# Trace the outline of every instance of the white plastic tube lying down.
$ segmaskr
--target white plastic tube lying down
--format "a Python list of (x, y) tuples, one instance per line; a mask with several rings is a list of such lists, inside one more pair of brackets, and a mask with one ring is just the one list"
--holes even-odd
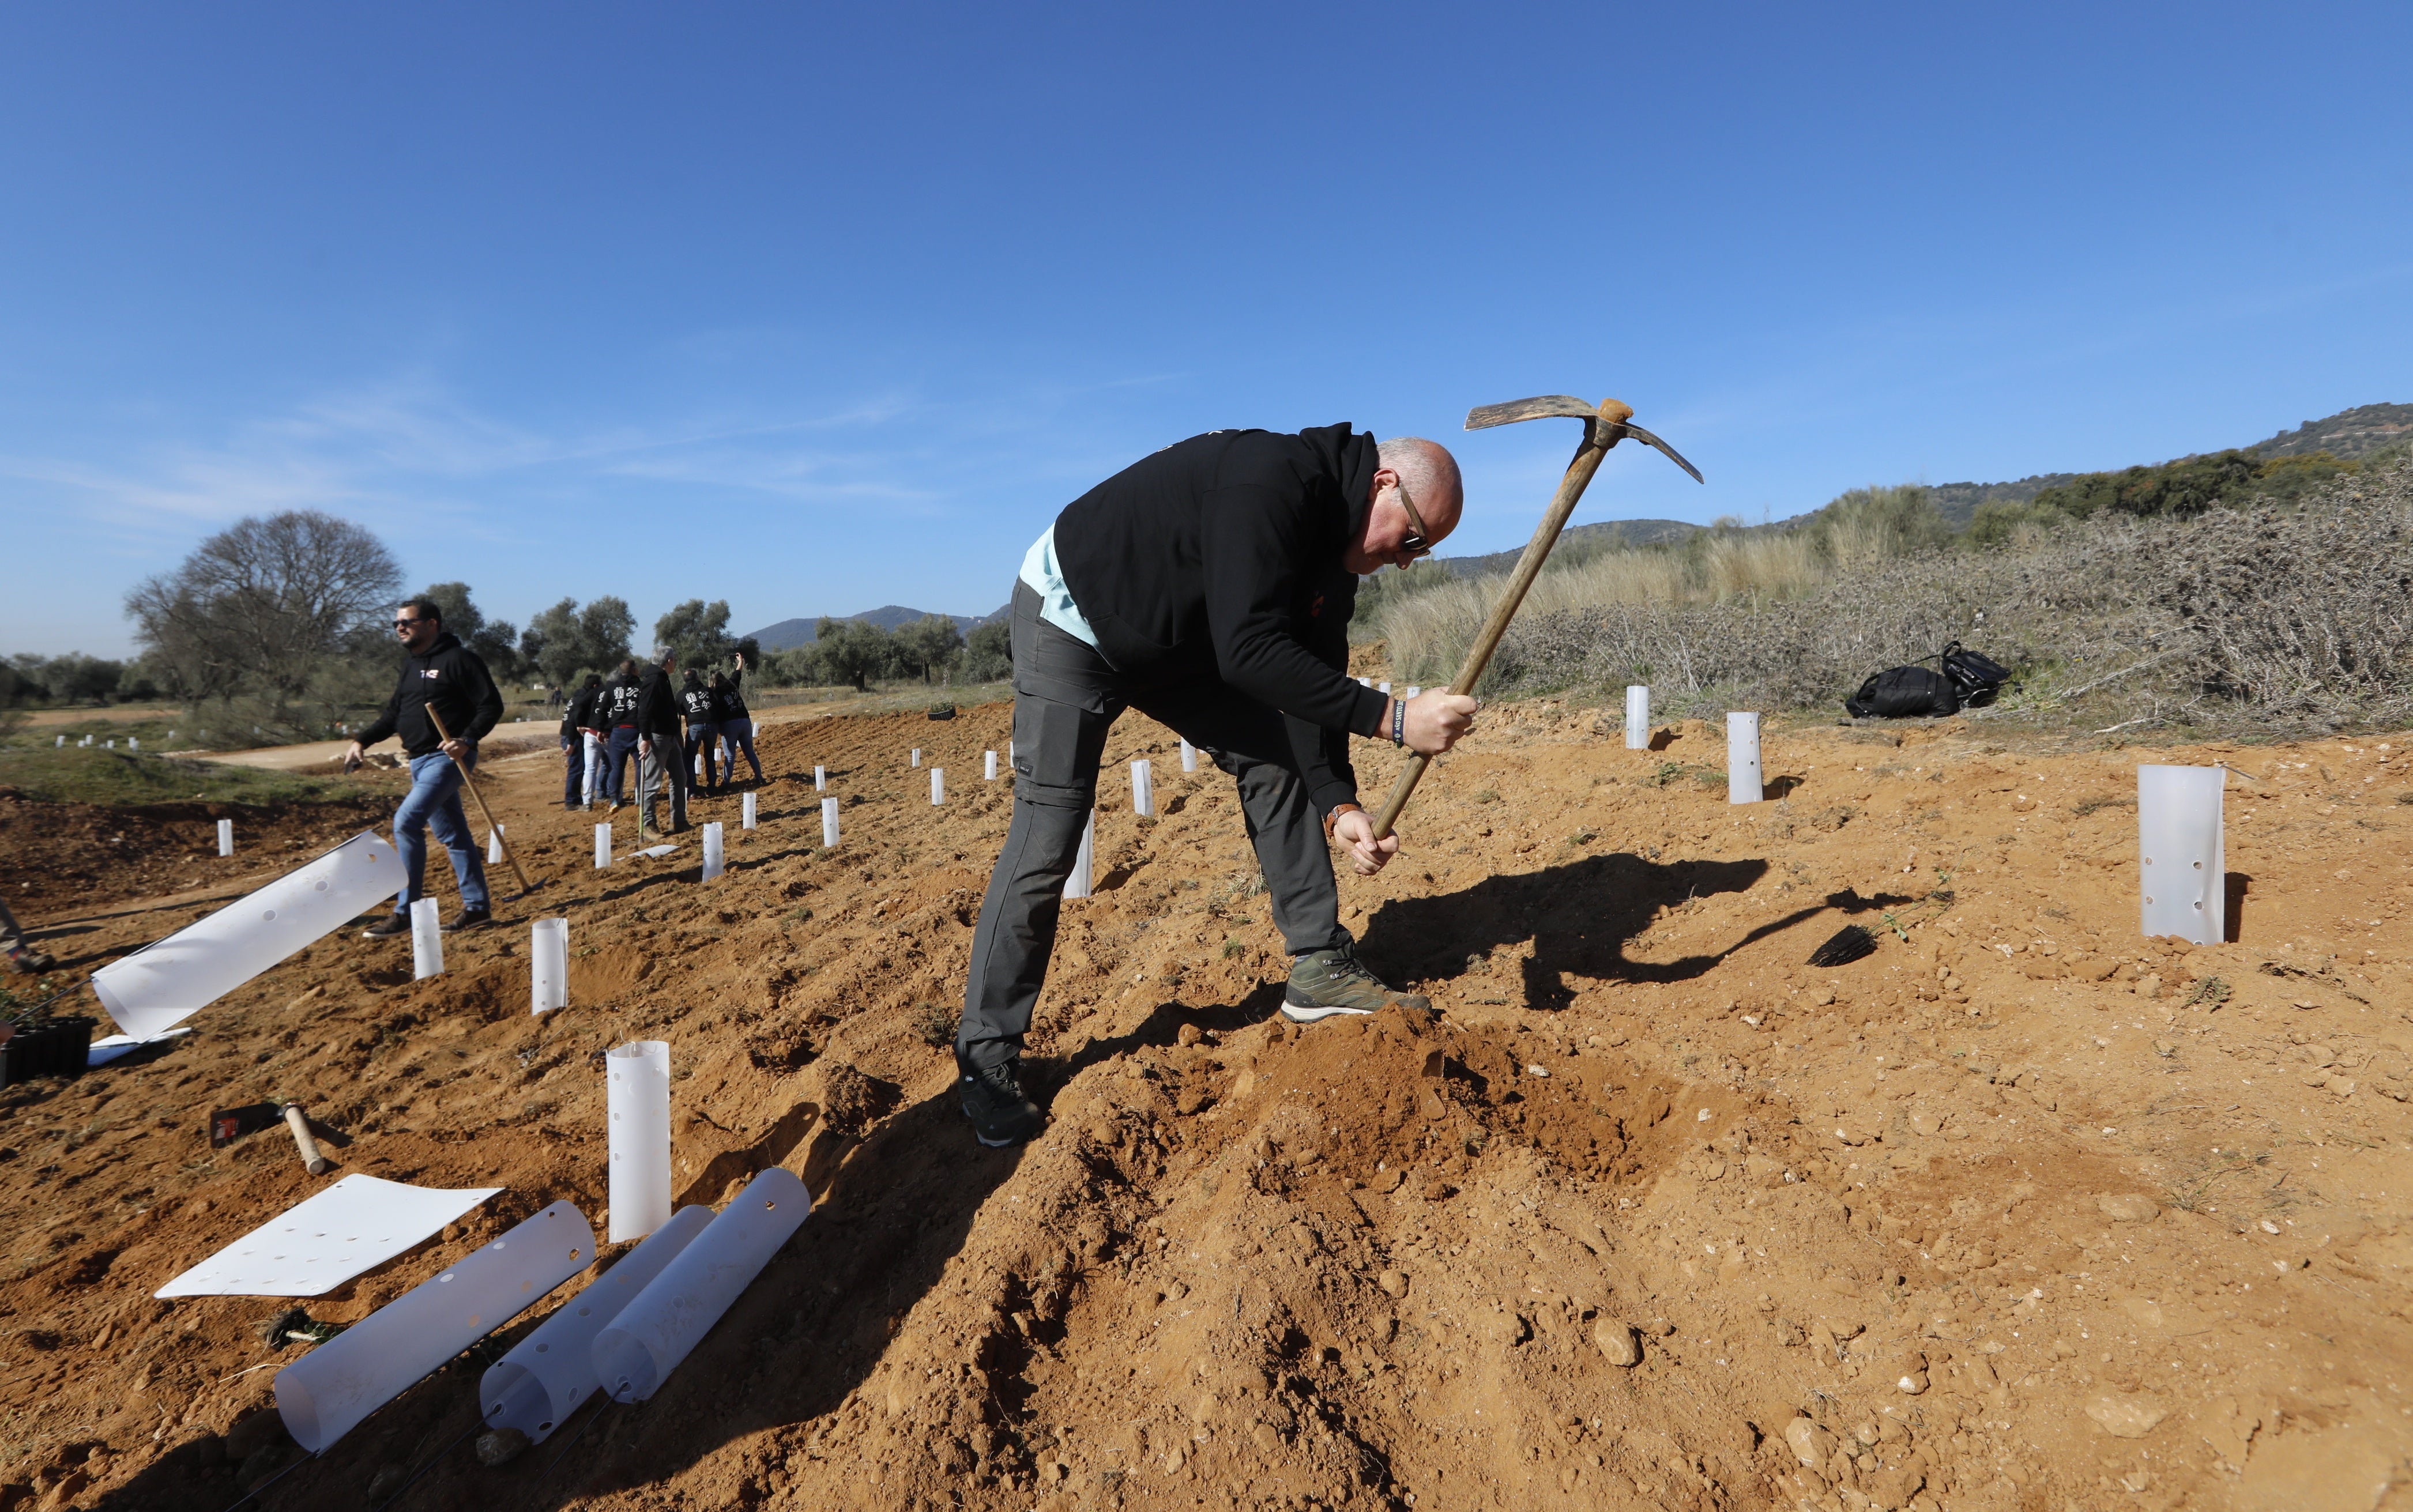
[(278, 1413), (296, 1442), (310, 1453), (321, 1453), (379, 1407), (592, 1263), (595, 1246), (591, 1228), (577, 1208), (566, 1201), (555, 1203), (278, 1372), (274, 1381)]
[(701, 1205), (684, 1208), (573, 1299), (484, 1373), (480, 1387), (483, 1419), (493, 1430), (518, 1429), (533, 1443), (540, 1442), (557, 1428), (599, 1387), (592, 1345), (596, 1337), (713, 1220), (713, 1211)]
[(648, 1400), (809, 1214), (812, 1200), (803, 1182), (786, 1168), (775, 1167), (761, 1172), (596, 1338), (593, 1347), (596, 1374), (610, 1399), (623, 1402)]
[(275, 881), (147, 947), (99, 969), (91, 977), (95, 991), (122, 1031), (137, 1037), (154, 1036), (398, 893), (403, 881), (397, 856), (384, 838), (365, 831)]

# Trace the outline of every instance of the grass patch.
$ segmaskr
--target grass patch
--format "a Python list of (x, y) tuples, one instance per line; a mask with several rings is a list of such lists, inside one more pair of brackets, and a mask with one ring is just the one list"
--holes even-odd
[(69, 747), (0, 751), (0, 784), (45, 800), (111, 805), (198, 800), (263, 805), (274, 803), (331, 801), (363, 797), (363, 789), (356, 785), (283, 772), (119, 750)]

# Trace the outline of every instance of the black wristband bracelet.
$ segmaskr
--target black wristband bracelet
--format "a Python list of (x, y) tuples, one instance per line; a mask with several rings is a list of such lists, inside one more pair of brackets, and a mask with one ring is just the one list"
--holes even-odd
[(1405, 700), (1394, 698), (1393, 703), (1392, 738), (1395, 745), (1404, 746), (1404, 732)]

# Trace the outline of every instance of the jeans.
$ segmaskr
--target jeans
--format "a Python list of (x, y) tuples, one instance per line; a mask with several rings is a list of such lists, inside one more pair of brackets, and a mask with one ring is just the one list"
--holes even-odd
[(698, 722), (688, 725), (685, 753), (688, 765), (703, 787), (708, 789), (715, 786), (715, 747), (718, 738), (718, 725), (708, 722)]
[(609, 744), (606, 752), (604, 781), (598, 785), (610, 802), (615, 805), (621, 802), (626, 789), (623, 779), (624, 764), (634, 756), (638, 741), (638, 732), (633, 726), (614, 727), (609, 733)]
[(585, 760), (585, 739), (583, 734), (561, 742), (566, 763), (564, 800), (565, 808), (582, 804)]
[[(482, 859), (461, 802), (462, 771), (450, 757), (438, 752), (409, 759), (412, 786), (396, 811), (392, 834), (405, 872), (405, 886), (395, 911), (407, 914), (409, 903), (424, 896), (423, 882), (426, 859), (425, 832), (431, 831), (448, 852), (465, 910), (486, 911), (489, 902)], [(474, 771), (477, 756), (473, 745), (466, 765)]]
[(763, 781), (763, 773), (753, 745), (754, 725), (749, 716), (741, 716), (721, 722), (718, 727), (723, 739), (727, 755), (725, 766), (731, 780), (734, 780), (736, 756), (741, 750), (752, 768), (754, 779), (758, 784)]
[(1008, 835), (989, 883), (973, 939), (956, 1050), (978, 1066), (994, 1066), (1017, 1057), (1042, 988), (1059, 920), (1064, 888), (1095, 801), (1101, 757), (1109, 730), (1124, 708), (1134, 707), (1181, 734), (1236, 779), (1246, 823), (1270, 897), (1274, 920), (1291, 955), (1347, 946), (1353, 938), (1340, 924), (1329, 851), (1282, 715), (1211, 678), (1142, 686), (1116, 672), (1091, 647), (1038, 618), (1039, 596), (1026, 585), (1016, 585), (1013, 606), (1014, 810)]
[(651, 752), (641, 758), (639, 802), (650, 817), (657, 785), (667, 782), (672, 802), (672, 829), (684, 829), (688, 823), (688, 783), (683, 744), (677, 740), (650, 737)]

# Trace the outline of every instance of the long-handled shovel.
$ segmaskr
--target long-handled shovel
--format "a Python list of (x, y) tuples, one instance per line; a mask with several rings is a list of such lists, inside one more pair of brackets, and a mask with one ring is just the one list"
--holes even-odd
[[(519, 883), (522, 890), (513, 898), (523, 897), (536, 890), (542, 884), (531, 882), (516, 859), (510, 844), (496, 822), (467, 764), (457, 763), (466, 785)], [(428, 703), (425, 710), (437, 729), (441, 741), (448, 742), (452, 740), (434, 704)]]
[[(1584, 439), (1568, 466), (1560, 488), (1447, 692), (1471, 694), (1571, 514), (1609, 449), (1628, 435), (1660, 450), (1698, 481), (1705, 481), (1697, 469), (1657, 436), (1631, 423), (1632, 408), (1612, 397), (1594, 406), (1579, 399), (1564, 395), (1540, 397), (1471, 409), (1464, 428), (1473, 430), (1547, 417), (1578, 418), (1585, 421)], [(1423, 754), (1412, 754), (1372, 823), (1376, 839), (1388, 836), (1431, 758)]]

